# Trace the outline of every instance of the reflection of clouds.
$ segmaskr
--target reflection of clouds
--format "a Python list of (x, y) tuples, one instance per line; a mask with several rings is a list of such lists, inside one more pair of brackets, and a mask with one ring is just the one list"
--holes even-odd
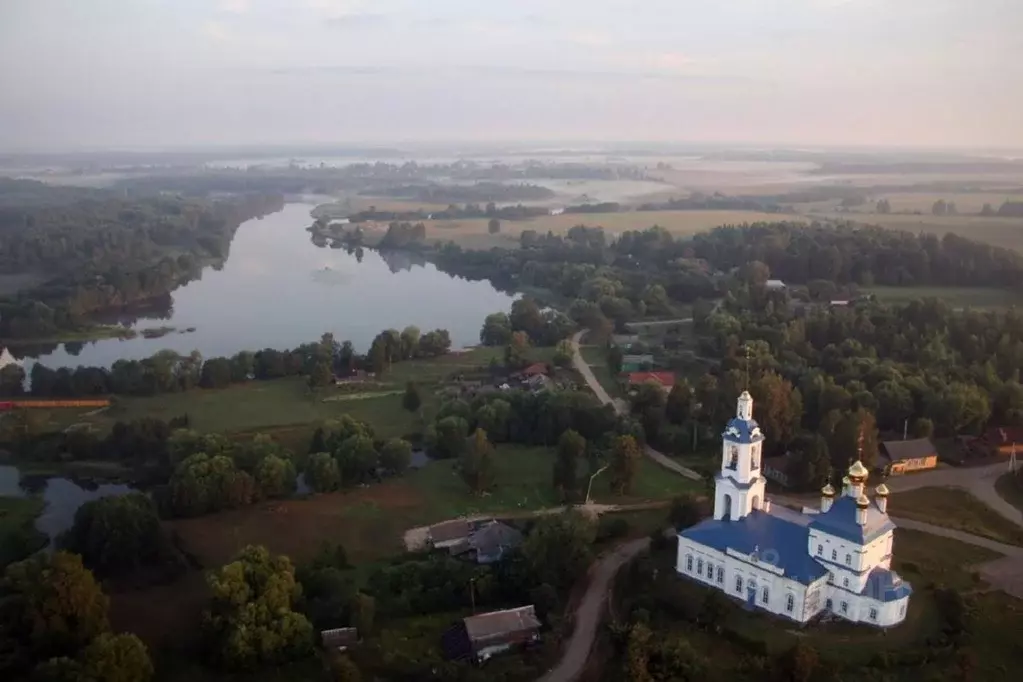
[(351, 272), (329, 268), (322, 268), (311, 272), (311, 279), (318, 284), (333, 286), (345, 285), (349, 284), (354, 280)]
[(240, 260), (232, 260), (231, 264), (232, 268), (243, 274), (262, 275), (270, 274), (272, 270), (270, 263), (259, 258), (247, 258)]

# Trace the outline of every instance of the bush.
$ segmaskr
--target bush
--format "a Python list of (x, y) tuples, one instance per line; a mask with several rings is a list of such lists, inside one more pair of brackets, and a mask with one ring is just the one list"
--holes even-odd
[(596, 535), (596, 542), (603, 542), (624, 537), (630, 532), (630, 525), (627, 519), (616, 516), (604, 516), (599, 519)]

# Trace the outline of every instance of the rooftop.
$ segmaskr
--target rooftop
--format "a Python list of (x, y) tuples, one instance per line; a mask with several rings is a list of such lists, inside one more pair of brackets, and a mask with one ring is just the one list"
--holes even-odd
[(463, 519), (456, 519), (431, 526), (429, 530), (429, 535), (432, 542), (446, 542), (468, 537), (470, 533), (471, 529), (469, 522)]
[(808, 553), (808, 527), (813, 518), (784, 508), (771, 506), (771, 512), (755, 511), (737, 521), (706, 520), (681, 532), (680, 536), (723, 552), (729, 549), (744, 555), (754, 555), (755, 561), (772, 565), (782, 569), (786, 577), (804, 584), (811, 584), (829, 572)]
[(814, 516), (810, 528), (863, 545), (867, 544), (878, 537), (895, 529), (895, 525), (890, 519), (886, 513), (880, 511), (875, 504), (868, 506), (866, 511), (867, 516), (865, 525), (861, 525), (856, 522), (857, 500), (848, 496), (844, 496), (835, 500), (828, 512), (822, 512)]
[(747, 420), (736, 417), (729, 421), (722, 436), (726, 440), (736, 443), (747, 444), (763, 440), (764, 437), (757, 422), (751, 419)]
[(882, 447), (889, 460), (893, 462), (922, 458), (936, 455), (937, 451), (933, 443), (927, 438), (896, 441), (886, 441), (882, 443)]
[(628, 375), (628, 380), (630, 385), (635, 385), (644, 383), (650, 381), (660, 384), (665, 387), (673, 387), (675, 382), (675, 375), (671, 372), (633, 372)]
[(471, 535), (469, 539), (470, 546), (480, 552), (492, 552), (502, 548), (510, 548), (519, 546), (523, 539), (522, 533), (509, 525), (496, 521), (483, 527)]
[(541, 628), (541, 624), (535, 614), (534, 605), (521, 607), (471, 616), (464, 619), (465, 627), (470, 640), (475, 641), (495, 637), (506, 634)]
[(912, 588), (910, 584), (905, 582), (898, 574), (891, 570), (878, 567), (871, 571), (860, 594), (875, 600), (883, 602), (897, 601), (912, 594)]

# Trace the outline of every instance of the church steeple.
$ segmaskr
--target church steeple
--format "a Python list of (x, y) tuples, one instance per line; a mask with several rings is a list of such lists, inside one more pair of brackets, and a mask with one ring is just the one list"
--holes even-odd
[(753, 400), (748, 391), (743, 391), (737, 401), (736, 416), (730, 420), (722, 434), (722, 455), (720, 472), (716, 476), (715, 519), (740, 520), (752, 511), (761, 509), (765, 498), (765, 481), (761, 474), (761, 450), (764, 437), (753, 417)]
[(737, 404), (736, 418), (745, 421), (751, 421), (753, 417), (753, 400), (749, 392), (744, 390), (738, 399)]

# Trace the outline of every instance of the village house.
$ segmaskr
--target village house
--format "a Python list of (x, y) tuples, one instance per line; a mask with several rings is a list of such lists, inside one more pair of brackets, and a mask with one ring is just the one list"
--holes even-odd
[(675, 376), (673, 372), (653, 371), (645, 372), (632, 372), (627, 375), (627, 383), (630, 388), (637, 388), (645, 383), (650, 382), (659, 384), (666, 392), (671, 390), (675, 382)]
[(651, 354), (625, 354), (622, 358), (622, 363), (621, 368), (623, 372), (634, 372), (650, 370), (654, 363), (654, 356)]
[(490, 521), (472, 531), (468, 537), (463, 541), (450, 546), (449, 550), (452, 555), (471, 559), (480, 564), (487, 564), (496, 563), (502, 560), (506, 553), (520, 546), (523, 540), (523, 534), (516, 529), (499, 521)]
[(541, 624), (535, 613), (534, 605), (520, 607), (486, 613), (467, 617), (444, 633), (442, 637), (442, 648), (445, 658), (452, 660), (470, 659), (477, 663), (484, 663), (495, 655), (519, 647), (527, 646), (539, 641)]
[(473, 529), (469, 521), (464, 519), (456, 519), (434, 525), (429, 528), (427, 535), (427, 542), (433, 549), (447, 549), (460, 543), (466, 542)]
[(938, 453), (933, 443), (927, 438), (895, 441), (886, 441), (882, 443), (881, 448), (882, 459), (881, 463), (889, 474), (901, 474), (909, 472), (927, 470), (937, 467), (938, 461)]
[(321, 641), (324, 649), (328, 651), (333, 650), (343, 652), (359, 643), (359, 637), (357, 628), (353, 627), (352, 626), (321, 631)]

